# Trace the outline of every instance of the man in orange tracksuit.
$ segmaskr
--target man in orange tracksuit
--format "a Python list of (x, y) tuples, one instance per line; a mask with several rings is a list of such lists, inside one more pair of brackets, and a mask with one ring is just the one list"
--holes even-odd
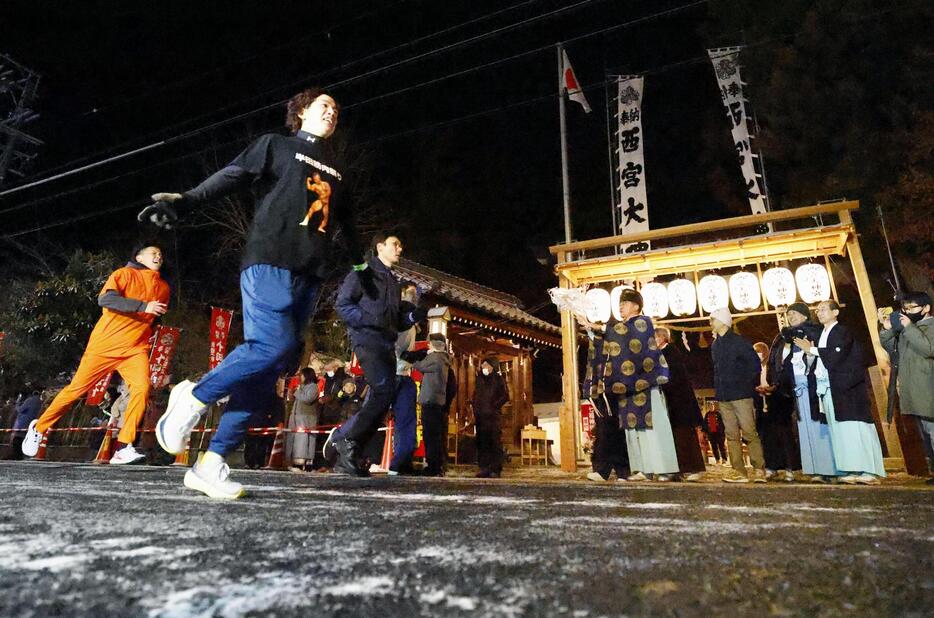
[(41, 416), (30, 424), (28, 433), (22, 445), (23, 454), (31, 457), (36, 455), (43, 435), (82, 397), (102, 378), (115, 369), (131, 389), (124, 424), (118, 435), (117, 449), (110, 464), (126, 464), (135, 462), (145, 457), (133, 447), (139, 422), (144, 413), (150, 389), (149, 356), (152, 322), (167, 311), (170, 291), (168, 284), (158, 275), (163, 262), (160, 248), (153, 246), (144, 246), (135, 253), (133, 260), (111, 274), (101, 291), (97, 301), (104, 311), (90, 336), (87, 347), (71, 383), (60, 392)]

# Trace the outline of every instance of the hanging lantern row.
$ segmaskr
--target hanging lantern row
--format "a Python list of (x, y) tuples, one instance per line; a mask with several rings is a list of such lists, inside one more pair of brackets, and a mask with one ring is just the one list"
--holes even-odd
[[(791, 305), (799, 297), (806, 303), (811, 304), (829, 299), (831, 295), (830, 279), (825, 266), (818, 264), (805, 264), (796, 269), (794, 275), (788, 268), (776, 267), (766, 270), (762, 275), (762, 288), (756, 273), (741, 271), (730, 276), (729, 280), (719, 275), (710, 274), (701, 278), (696, 287), (692, 281), (682, 278), (673, 280), (666, 285), (658, 282), (647, 283), (640, 288), (644, 302), (643, 313), (649, 317), (664, 318), (671, 314), (676, 317), (691, 316), (697, 311), (698, 302), (705, 313), (710, 313), (719, 308), (731, 306), (740, 312), (753, 311), (761, 307), (763, 291), (768, 304), (774, 307)], [(585, 294), (593, 306), (587, 318), (594, 322), (606, 322), (612, 314), (619, 321), (619, 297), (623, 290), (632, 286), (617, 286), (611, 292), (598, 288), (591, 289)]]

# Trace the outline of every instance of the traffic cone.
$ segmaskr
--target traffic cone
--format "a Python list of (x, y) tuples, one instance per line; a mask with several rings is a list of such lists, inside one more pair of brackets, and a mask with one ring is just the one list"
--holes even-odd
[(95, 459), (93, 461), (94, 464), (108, 464), (113, 454), (113, 444), (112, 433), (114, 428), (109, 425), (105, 431), (105, 434)]
[(384, 446), (380, 465), (381, 471), (388, 471), (392, 458), (394, 434), (394, 422), (391, 420), (387, 422), (385, 430)]
[(186, 445), (185, 449), (177, 455), (174, 461), (171, 465), (174, 466), (184, 466), (186, 467), (190, 465), (189, 461), (190, 445)]
[(278, 423), (276, 435), (267, 465), (262, 469), (279, 470), (285, 469), (284, 453), (285, 449), (284, 439), (284, 423)]
[(36, 455), (33, 459), (35, 461), (46, 461), (46, 456), (48, 437), (48, 431), (42, 435)]

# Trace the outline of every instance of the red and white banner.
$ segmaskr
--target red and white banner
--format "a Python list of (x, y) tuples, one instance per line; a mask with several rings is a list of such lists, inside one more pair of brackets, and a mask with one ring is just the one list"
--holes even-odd
[(563, 89), (568, 95), (569, 99), (581, 105), (585, 113), (590, 113), (591, 109), (579, 84), (566, 52), (562, 48), (562, 64), (561, 71), (563, 83)]
[(228, 337), (233, 314), (233, 311), (211, 306), (212, 312), (210, 327), (209, 370), (214, 369), (223, 360), (226, 355)]
[(180, 334), (180, 329), (161, 325), (156, 328), (153, 346), (150, 357), (150, 380), (153, 387), (160, 388), (168, 385), (168, 371), (171, 360), (175, 352)]
[(96, 406), (102, 403), (113, 375), (113, 371), (111, 371), (98, 381), (88, 392), (86, 397), (85, 404), (89, 406)]

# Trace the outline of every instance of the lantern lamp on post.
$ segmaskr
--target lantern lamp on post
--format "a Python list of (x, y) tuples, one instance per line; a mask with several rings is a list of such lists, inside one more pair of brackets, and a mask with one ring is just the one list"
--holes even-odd
[(694, 314), (697, 308), (697, 297), (694, 284), (688, 280), (683, 278), (673, 280), (668, 284), (667, 289), (668, 302), (670, 310), (675, 316), (688, 316)]
[(760, 306), (761, 298), (760, 288), (757, 276), (749, 272), (738, 272), (731, 276), (729, 280), (729, 285), (730, 297), (735, 308), (740, 311), (751, 311), (756, 309)]
[(795, 279), (800, 297), (806, 303), (811, 304), (830, 299), (831, 294), (831, 287), (828, 273), (824, 266), (819, 264), (810, 263), (801, 266), (795, 270)]
[(700, 280), (698, 284), (697, 293), (701, 306), (708, 314), (717, 309), (727, 306), (729, 302), (729, 288), (726, 280), (722, 277), (718, 275), (707, 275)]
[(662, 283), (653, 282), (642, 285), (641, 292), (644, 303), (643, 311), (645, 315), (654, 318), (663, 318), (667, 316), (669, 311), (668, 294), (666, 287)]
[(796, 297), (795, 277), (788, 268), (780, 267), (775, 267), (764, 271), (762, 278), (762, 284), (768, 303), (774, 307), (785, 306), (795, 303)]
[(434, 334), (439, 333), (447, 338), (447, 329), (448, 323), (451, 319), (451, 313), (448, 307), (444, 306), (437, 306), (428, 310), (427, 316), (429, 324), (429, 334)]

